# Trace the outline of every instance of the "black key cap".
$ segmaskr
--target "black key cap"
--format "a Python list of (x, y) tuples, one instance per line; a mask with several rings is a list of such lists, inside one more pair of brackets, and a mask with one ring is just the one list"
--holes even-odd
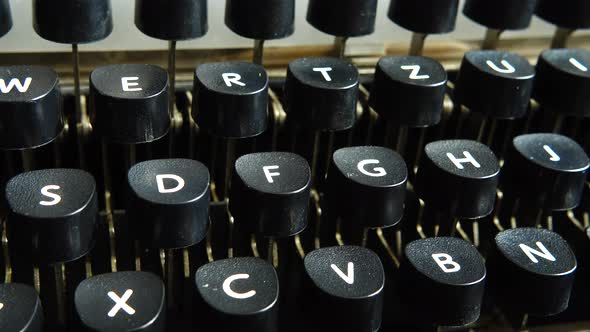
[(173, 1), (165, 0), (135, 0), (135, 26), (143, 33), (154, 38), (173, 41), (192, 39), (204, 36), (208, 31), (207, 8), (207, 0), (177, 0)]
[(100, 67), (92, 71), (90, 78), (90, 97), (89, 102), (91, 121), (94, 127), (102, 137), (111, 142), (132, 144), (150, 142), (162, 137), (168, 132), (170, 125), (170, 118), (168, 110), (168, 76), (166, 71), (156, 66), (135, 64), (133, 65), (113, 65)]
[(503, 307), (508, 312), (538, 316), (547, 316), (556, 314), (565, 310), (568, 305), (577, 266), (576, 259), (567, 242), (558, 234), (544, 229), (530, 228), (518, 228), (504, 231), (498, 234), (495, 239), (496, 250), (490, 259), (490, 284), (492, 292)]
[(197, 320), (200, 325), (205, 321), (210, 326), (214, 326), (221, 331), (268, 332), (277, 331), (278, 318), (277, 313), (278, 306), (279, 284), (277, 275), (272, 265), (258, 258), (250, 257), (242, 257), (220, 260), (204, 265), (197, 270), (195, 277), (197, 292), (197, 304), (206, 310)]
[(87, 254), (94, 245), (94, 235), (98, 213), (98, 204), (95, 179), (90, 174), (84, 171), (75, 169), (49, 169), (23, 173), (11, 179), (6, 186), (6, 199), (9, 210), (9, 214), (7, 218), (7, 228), (9, 236), (10, 250), (17, 254), (24, 259), (30, 257), (36, 262), (47, 264), (72, 261)]
[(225, 15), (225, 23), (232, 31), (241, 36), (247, 38), (261, 40), (267, 40), (284, 38), (290, 36), (294, 31), (295, 7), (295, 0), (283, 0), (279, 1), (273, 0), (260, 0), (254, 1), (232, 0), (226, 0)]
[(38, 35), (47, 40), (59, 43), (70, 44), (88, 43), (100, 40), (105, 38), (111, 33), (113, 28), (111, 4), (109, 0), (63, 0), (57, 6), (54, 0), (33, 0), (33, 26)]
[(193, 117), (199, 126), (216, 136), (230, 138), (242, 138), (256, 136), (265, 131), (268, 121), (267, 115), (268, 99), (268, 77), (263, 67), (255, 64), (240, 62), (223, 62), (221, 63), (210, 63), (201, 65), (196, 69), (193, 93), (195, 97), (192, 112)]
[(305, 256), (304, 263), (307, 285), (307, 302), (303, 313), (308, 317), (313, 317), (308, 321), (312, 322), (308, 328), (314, 331), (339, 331), (370, 332), (379, 330), (381, 323), (385, 277), (383, 267), (379, 258), (375, 253), (363, 247), (351, 246), (337, 246), (314, 250)]
[(167, 249), (188, 247), (200, 242), (206, 235), (209, 219), (209, 171), (204, 165), (197, 161), (186, 159), (164, 159), (145, 161), (135, 165), (128, 171), (128, 181), (130, 190), (129, 197), (128, 212), (135, 225), (135, 231), (140, 233), (139, 237), (151, 248), (163, 248)]
[(329, 204), (336, 213), (345, 220), (358, 226), (371, 227), (387, 227), (395, 225), (400, 221), (404, 213), (405, 192), (408, 173), (406, 165), (402, 157), (394, 151), (381, 147), (363, 146), (359, 147), (342, 148), (334, 152), (330, 171), (328, 173), (328, 198)]
[(579, 117), (590, 117), (590, 98), (587, 93), (590, 88), (590, 52), (583, 49), (554, 49), (545, 51), (539, 57), (536, 68), (536, 76), (533, 94), (533, 98), (537, 100), (543, 107), (561, 114)]
[(506, 187), (506, 191), (515, 193), (522, 201), (535, 207), (550, 210), (564, 210), (576, 208), (581, 199), (584, 185), (590, 165), (590, 161), (584, 150), (574, 141), (567, 137), (555, 134), (545, 133), (520, 135), (513, 139), (511, 149), (505, 163), (502, 185)]
[(304, 230), (307, 225), (308, 217), (308, 208), (311, 180), (311, 173), (307, 160), (295, 154), (287, 152), (268, 152), (249, 154), (238, 158), (235, 164), (234, 173), (230, 195), (229, 210), (236, 219), (236, 223), (244, 225), (248, 230), (259, 233), (266, 237), (274, 237), (278, 238), (292, 236)]
[(9, 32), (12, 27), (12, 17), (10, 9), (10, 5), (8, 0), (0, 0), (0, 37), (4, 36), (5, 34)]
[(402, 287), (402, 300), (411, 305), (408, 309), (413, 317), (418, 319), (425, 324), (432, 324), (442, 326), (463, 326), (476, 321), (480, 316), (486, 276), (486, 269), (484, 260), (475, 247), (462, 239), (447, 237), (439, 237), (418, 240), (412, 242), (407, 245), (404, 252), (407, 259), (401, 264), (402, 285), (413, 285), (409, 287)]
[(0, 110), (0, 149), (25, 149), (37, 147), (51, 142), (62, 132), (64, 125), (62, 109), (62, 101), (57, 74), (51, 68), (36, 66), (12, 66), (8, 67), (0, 67)]
[(356, 118), (356, 109), (358, 97), (359, 74), (355, 66), (344, 60), (333, 58), (302, 58), (289, 63), (285, 87), (285, 106), (287, 114), (299, 124), (315, 130), (330, 130), (335, 131), (347, 129), (353, 126)]
[(530, 101), (535, 73), (534, 67), (529, 64), (528, 60), (516, 54), (503, 51), (474, 51), (465, 53), (455, 85), (455, 96), (457, 101), (471, 110), (499, 119), (509, 119), (522, 117), (526, 114)]
[(14, 283), (0, 284), (0, 331), (39, 332), (43, 331), (43, 310), (37, 293), (33, 287), (27, 285)]
[(432, 59), (418, 56), (405, 56), (395, 57), (382, 57), (376, 66), (374, 83), (370, 97), (370, 104), (381, 117), (395, 124), (412, 127), (423, 127), (435, 125), (440, 121), (442, 112), (447, 80), (447, 73), (441, 64)]
[(85, 280), (76, 288), (74, 301), (76, 312), (84, 329), (95, 331), (113, 332), (118, 331), (134, 331), (165, 332), (165, 295), (164, 286), (160, 278), (150, 272), (121, 272), (98, 275)]
[(491, 213), (494, 205), (500, 168), (497, 159), (492, 151), (486, 146), (478, 142), (467, 140), (448, 140), (432, 142), (426, 145), (419, 167), (414, 186), (420, 198), (424, 200), (427, 206), (432, 206), (458, 218), (480, 218)]
[(425, 34), (440, 34), (450, 32), (454, 30), (459, 4), (459, 0), (392, 0), (388, 12), (388, 16), (391, 21), (410, 31)]
[(562, 1), (548, 0), (539, 0), (536, 9), (536, 15), (546, 21), (560, 27), (574, 30), (590, 28), (590, 2), (583, 0), (566, 0)]
[(375, 24), (377, 8), (377, 0), (310, 0), (308, 6), (307, 15), (306, 19), (313, 27), (323, 32), (334, 36), (345, 37), (357, 37), (372, 34), (375, 29)]
[(476, 22), (491, 29), (504, 30), (517, 30), (526, 29), (530, 25), (538, 0), (498, 0), (494, 1), (478, 0), (466, 0), (463, 10), (464, 15)]

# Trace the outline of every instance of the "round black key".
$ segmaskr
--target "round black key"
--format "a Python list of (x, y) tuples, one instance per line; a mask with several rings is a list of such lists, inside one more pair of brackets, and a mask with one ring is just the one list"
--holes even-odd
[(366, 227), (388, 227), (396, 224), (403, 218), (406, 186), (408, 174), (404, 159), (394, 151), (383, 147), (361, 146), (340, 149), (334, 152), (330, 171), (328, 173), (328, 198), (329, 204), (338, 215), (356, 224), (361, 223)]
[(207, 7), (207, 0), (177, 0), (173, 1), (165, 0), (135, 0), (135, 24), (137, 28), (145, 34), (154, 38), (173, 41), (192, 39), (204, 36), (208, 30)]
[(75, 292), (74, 301), (76, 312), (85, 330), (111, 332), (119, 331), (138, 331), (165, 332), (165, 294), (164, 285), (160, 278), (152, 273), (130, 271), (98, 275), (85, 280), (80, 283)]
[(389, 8), (388, 15), (390, 20), (404, 28), (413, 32), (428, 34), (440, 34), (454, 31), (459, 5), (459, 0), (392, 0)]
[(323, 32), (334, 36), (345, 37), (355, 37), (368, 35), (373, 33), (375, 29), (375, 25), (377, 8), (377, 0), (310, 0), (308, 5), (307, 20), (313, 27)]
[(130, 218), (135, 225), (135, 231), (139, 232), (139, 236), (149, 247), (169, 249), (186, 247), (199, 243), (206, 235), (209, 222), (209, 187), (210, 179), (208, 169), (200, 162), (187, 159), (164, 159), (141, 162), (135, 165), (128, 171), (128, 183), (130, 189), (128, 211)]
[(33, 0), (33, 26), (38, 35), (47, 40), (59, 43), (72, 44), (76, 44), (89, 43), (104, 39), (113, 31), (112, 12), (110, 0), (64, 0), (57, 4), (52, 0)]
[(566, 0), (562, 1), (548, 0), (539, 0), (536, 9), (536, 15), (546, 21), (560, 27), (570, 29), (585, 29), (590, 28), (590, 2), (583, 0)]
[(307, 285), (307, 301), (304, 314), (313, 317), (313, 331), (375, 331), (379, 330), (381, 323), (385, 278), (383, 266), (378, 256), (370, 250), (362, 247), (354, 246), (338, 246), (318, 249), (311, 252), (305, 256), (304, 263)]
[(495, 239), (496, 249), (490, 259), (490, 286), (499, 301), (506, 309), (516, 313), (526, 313), (536, 316), (550, 316), (561, 312), (567, 309), (577, 266), (576, 258), (567, 242), (558, 234), (544, 229), (532, 228), (518, 228), (504, 231), (498, 234)]
[(263, 332), (272, 332), (277, 331), (278, 317), (277, 312), (278, 306), (279, 284), (277, 275), (272, 265), (258, 258), (250, 257), (241, 257), (215, 261), (198, 268), (195, 277), (196, 286), (198, 293), (196, 302), (205, 307), (208, 313), (199, 317), (199, 325), (206, 321), (209, 326), (215, 326), (220, 330), (226, 331)]
[(226, 0), (225, 15), (225, 23), (232, 31), (241, 36), (247, 38), (261, 40), (281, 39), (290, 36), (294, 31), (295, 9), (295, 0), (283, 0), (279, 1), (273, 0), (258, 0), (254, 1), (232, 0)]
[(64, 125), (62, 109), (62, 98), (59, 88), (59, 80), (56, 72), (49, 68), (36, 66), (11, 66), (7, 67), (0, 67), (0, 110), (0, 149), (25, 149), (37, 147), (51, 142), (62, 132)]
[(9, 211), (7, 222), (7, 227), (10, 237), (10, 249), (15, 251), (38, 262), (47, 264), (72, 261), (85, 255), (94, 245), (94, 233), (98, 216), (98, 202), (95, 181), (91, 174), (81, 170), (73, 169), (48, 169), (24, 173), (16, 176), (7, 183), (5, 195)]
[(497, 0), (493, 1), (481, 0), (466, 0), (463, 10), (464, 15), (476, 22), (488, 28), (500, 30), (519, 30), (528, 28), (531, 22), (538, 0)]
[(297, 123), (303, 126), (317, 130), (328, 130), (335, 131), (347, 129), (353, 126), (356, 119), (356, 111), (358, 96), (359, 75), (356, 67), (347, 61), (334, 58), (302, 58), (289, 63), (285, 87), (285, 106), (288, 116), (293, 117)]
[(112, 142), (133, 144), (150, 142), (159, 139), (168, 132), (170, 125), (170, 116), (168, 110), (168, 76), (166, 70), (152, 65), (130, 64), (128, 65), (113, 65), (100, 67), (92, 71), (90, 78), (90, 94), (89, 103), (91, 121), (94, 127), (102, 137)]
[(241, 138), (257, 136), (266, 130), (268, 122), (268, 77), (263, 67), (255, 64), (242, 62), (223, 62), (219, 63), (210, 63), (201, 65), (196, 69), (194, 87), (194, 100), (192, 114), (198, 125), (202, 128), (217, 136), (229, 138)]
[(5, 284), (0, 284), (0, 331), (37, 332), (43, 331), (43, 310), (36, 290), (32, 286), (16, 283), (9, 283)]
[(270, 152), (249, 154), (238, 158), (235, 164), (230, 195), (229, 210), (236, 219), (236, 223), (240, 223), (253, 232), (257, 232), (267, 237), (285, 237), (292, 236), (304, 230), (307, 225), (308, 217), (308, 208), (311, 180), (311, 172), (307, 161), (301, 156), (287, 152)]
[(465, 53), (455, 85), (455, 96), (457, 101), (471, 110), (499, 119), (507, 119), (520, 118), (525, 115), (529, 105), (532, 92), (535, 73), (534, 67), (529, 64), (528, 60), (516, 54), (503, 51), (473, 51)]
[(583, 49), (555, 49), (543, 52), (539, 57), (536, 68), (536, 76), (533, 94), (533, 98), (537, 100), (543, 107), (547, 108), (559, 113), (579, 117), (590, 117), (590, 95), (586, 92), (590, 90), (590, 52)]
[(410, 305), (409, 310), (426, 323), (443, 326), (463, 326), (476, 321), (480, 316), (486, 276), (486, 268), (484, 260), (475, 247), (462, 239), (449, 237), (439, 237), (417, 240), (408, 244), (404, 251), (406, 259), (401, 265), (402, 285), (413, 285), (409, 287), (402, 287), (403, 300)]
[(417, 193), (425, 202), (427, 206), (431, 206), (449, 213), (458, 218), (480, 218), (491, 213), (494, 205), (500, 168), (496, 157), (490, 148), (476, 141), (464, 140), (448, 140), (432, 142), (426, 145), (424, 151), (424, 155), (420, 163), (414, 186)]
[(376, 67), (373, 87), (370, 97), (370, 104), (381, 117), (393, 123), (411, 127), (423, 127), (435, 125), (440, 121), (442, 112), (447, 80), (447, 74), (441, 64), (432, 59), (418, 56), (393, 56), (381, 58)]
[(551, 210), (566, 210), (575, 208), (581, 200), (584, 185), (590, 165), (590, 161), (584, 150), (574, 141), (567, 137), (555, 134), (545, 133), (537, 133), (518, 136), (513, 139), (512, 145), (505, 164), (502, 184), (506, 187), (505, 191), (512, 191), (522, 200), (531, 204), (536, 207)]
[(5, 34), (9, 32), (12, 27), (13, 22), (12, 21), (12, 17), (10, 9), (10, 5), (8, 0), (0, 0), (0, 37), (4, 36)]

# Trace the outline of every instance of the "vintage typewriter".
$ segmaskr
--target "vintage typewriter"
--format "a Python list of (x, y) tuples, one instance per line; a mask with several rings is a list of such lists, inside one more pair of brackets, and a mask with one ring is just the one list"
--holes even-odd
[(590, 187), (587, 181), (590, 143), (590, 35), (590, 4), (589, 0), (298, 0), (110, 0), (0, 0), (0, 180), (1, 187), (0, 332), (107, 331), (347, 331), (590, 331)]

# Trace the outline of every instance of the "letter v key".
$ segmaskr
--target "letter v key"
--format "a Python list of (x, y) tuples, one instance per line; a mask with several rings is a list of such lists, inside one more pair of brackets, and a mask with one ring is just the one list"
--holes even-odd
[(348, 262), (347, 269), (347, 274), (344, 274), (335, 264), (331, 264), (331, 267), (338, 275), (341, 278), (347, 283), (351, 285), (354, 284), (354, 265), (352, 262)]

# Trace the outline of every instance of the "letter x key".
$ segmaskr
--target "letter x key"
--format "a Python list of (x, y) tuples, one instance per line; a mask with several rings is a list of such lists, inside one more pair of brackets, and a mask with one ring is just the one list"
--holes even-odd
[(74, 299), (77, 316), (81, 325), (77, 330), (105, 331), (134, 331), (165, 332), (165, 295), (164, 286), (160, 278), (152, 273), (130, 271), (98, 275), (83, 281), (76, 289)]

